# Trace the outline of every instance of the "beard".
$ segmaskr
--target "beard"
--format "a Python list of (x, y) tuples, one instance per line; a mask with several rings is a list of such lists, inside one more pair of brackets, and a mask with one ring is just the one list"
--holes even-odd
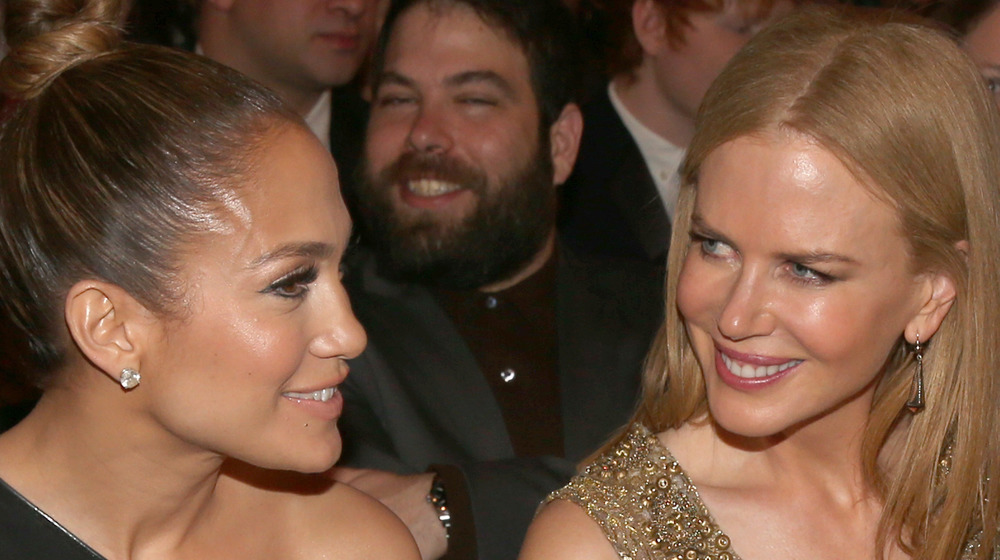
[[(485, 172), (444, 155), (408, 152), (377, 174), (372, 172), (366, 160), (360, 168), (363, 172), (358, 183), (358, 198), (363, 234), (362, 241), (374, 249), (381, 272), (396, 280), (449, 289), (475, 289), (512, 277), (536, 255), (554, 228), (556, 205), (555, 189), (552, 182), (553, 172), (547, 135), (543, 133), (537, 149), (523, 166), (500, 178), (491, 186)], [(457, 220), (428, 211), (414, 216), (398, 212), (393, 201), (393, 190), (421, 177), (457, 184), (477, 198), (474, 209)]]

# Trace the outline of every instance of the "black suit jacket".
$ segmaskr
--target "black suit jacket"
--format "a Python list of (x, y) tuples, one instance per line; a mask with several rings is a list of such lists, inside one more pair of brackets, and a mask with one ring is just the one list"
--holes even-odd
[(369, 348), (351, 364), (352, 371), (343, 388), (346, 403), (341, 425), (345, 443), (343, 464), (407, 473), (424, 471), (432, 464), (456, 465), (463, 472), (475, 522), (479, 559), (515, 559), (535, 509), (547, 493), (565, 484), (576, 469), (576, 463), (598, 448), (629, 417), (636, 400), (642, 362), (662, 315), (662, 278), (658, 269), (644, 262), (626, 263), (578, 259), (561, 249), (557, 271), (557, 338), (565, 457), (516, 457), (499, 407), (477, 361), (447, 315), (427, 288), (396, 284), (379, 276), (373, 258), (365, 261), (347, 283), (355, 311), (369, 335)]
[(663, 263), (669, 245), (670, 223), (652, 176), (634, 140), (612, 105), (605, 84), (583, 108), (584, 128), (579, 154), (572, 174), (561, 189), (559, 226), (565, 243), (579, 253), (637, 258)]

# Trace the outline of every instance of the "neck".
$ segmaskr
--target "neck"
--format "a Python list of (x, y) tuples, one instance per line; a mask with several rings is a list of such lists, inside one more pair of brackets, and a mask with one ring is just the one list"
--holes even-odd
[(723, 444), (744, 451), (749, 451), (753, 461), (761, 470), (757, 474), (763, 474), (778, 487), (824, 488), (824, 492), (845, 505), (872, 498), (874, 490), (865, 479), (863, 468), (863, 441), (873, 394), (874, 383), (860, 395), (821, 417), (811, 419), (780, 434), (764, 438), (746, 438), (724, 432), (721, 427), (715, 426), (716, 433)]
[(45, 393), (33, 412), (22, 422), (0, 438), (0, 457), (19, 457), (18, 462), (0, 459), (0, 475), (27, 498), (105, 556), (116, 557), (133, 557), (141, 550), (175, 550), (197, 526), (208, 510), (223, 458), (177, 441), (152, 419), (129, 410), (120, 393), (117, 399), (82, 399), (80, 388), (53, 388)]
[(549, 234), (538, 251), (527, 264), (511, 277), (479, 288), (479, 292), (490, 293), (502, 291), (518, 284), (528, 278), (543, 267), (552, 255), (555, 247), (555, 230), (553, 229)]
[(626, 75), (616, 76), (612, 81), (612, 87), (628, 111), (645, 126), (655, 133), (676, 146), (686, 149), (694, 133), (694, 115), (690, 115), (671, 100), (662, 94), (656, 86), (655, 77), (647, 61), (635, 69), (634, 80)]

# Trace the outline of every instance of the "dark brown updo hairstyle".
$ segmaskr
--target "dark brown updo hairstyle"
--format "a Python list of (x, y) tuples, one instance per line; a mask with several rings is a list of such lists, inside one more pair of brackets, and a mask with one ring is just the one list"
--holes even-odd
[(241, 184), (250, 180), (254, 160), (265, 134), (284, 123), (302, 121), (274, 94), (227, 67), (184, 51), (123, 43), (119, 27), (121, 4), (115, 0), (6, 0), (5, 31), (10, 52), (0, 63), (0, 91), (11, 101), (0, 130), (0, 308), (28, 340), (33, 382), (42, 387), (65, 360), (69, 343), (62, 314), (67, 289), (82, 279), (97, 279), (118, 285), (156, 314), (183, 315), (183, 290), (176, 278), (178, 248), (196, 236), (225, 226), (225, 207)]

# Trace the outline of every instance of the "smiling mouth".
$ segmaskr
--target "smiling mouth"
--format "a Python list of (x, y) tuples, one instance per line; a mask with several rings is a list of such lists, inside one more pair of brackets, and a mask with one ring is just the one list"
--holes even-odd
[(338, 391), (338, 387), (329, 387), (321, 390), (308, 393), (286, 392), (283, 395), (290, 398), (301, 400), (310, 400), (322, 402), (328, 402)]
[(720, 352), (722, 360), (729, 372), (735, 376), (744, 379), (757, 379), (769, 377), (801, 364), (804, 360), (792, 360), (779, 364), (764, 366), (754, 366), (747, 364), (740, 364), (728, 356), (724, 353)]
[(461, 189), (461, 185), (454, 183), (432, 179), (420, 179), (407, 182), (406, 187), (409, 192), (417, 196), (426, 197), (433, 197), (440, 196), (457, 191)]

